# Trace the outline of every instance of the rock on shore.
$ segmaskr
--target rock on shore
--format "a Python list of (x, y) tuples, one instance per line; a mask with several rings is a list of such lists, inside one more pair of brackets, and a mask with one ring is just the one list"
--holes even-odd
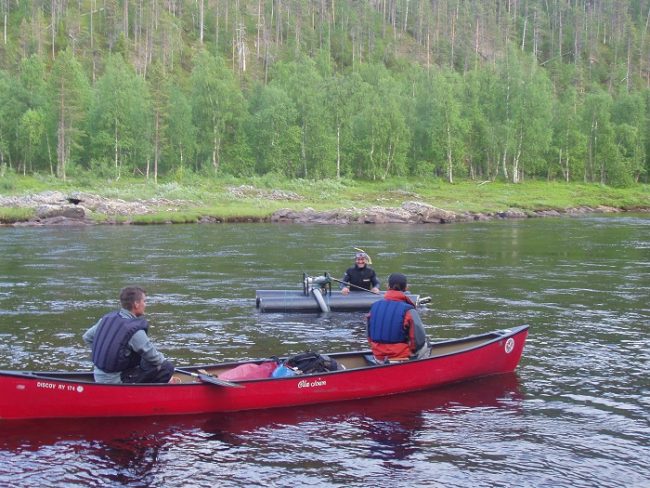
[(57, 191), (48, 191), (37, 194), (22, 196), (0, 196), (0, 207), (29, 208), (34, 209), (34, 216), (31, 220), (13, 225), (83, 225), (97, 223), (91, 217), (93, 213), (99, 215), (118, 216), (141, 215), (164, 210), (171, 211), (177, 210), (188, 202), (174, 201), (166, 199), (155, 199), (132, 201), (127, 201), (119, 199), (111, 199), (87, 193), (79, 193), (67, 194)]
[[(563, 210), (549, 210), (527, 211), (519, 209), (507, 209), (501, 212), (485, 213), (457, 213), (417, 201), (407, 201), (398, 207), (373, 206), (365, 208), (343, 208), (334, 210), (320, 211), (308, 208), (302, 210), (282, 209), (275, 212), (269, 217), (260, 218), (259, 221), (278, 223), (323, 224), (385, 224), (392, 223), (415, 224), (437, 224), (504, 219), (517, 219), (534, 217), (624, 212), (624, 210), (607, 206), (570, 208)], [(58, 191), (51, 191), (27, 196), (0, 197), (0, 207), (29, 208), (34, 209), (34, 217), (28, 221), (18, 222), (12, 225), (34, 226), (41, 225), (87, 225), (96, 223), (102, 219), (92, 218), (93, 214), (107, 216), (106, 223), (115, 223), (117, 216), (125, 217), (158, 212), (171, 212), (191, 208), (192, 202), (159, 198), (146, 200), (130, 201), (108, 198), (86, 193), (76, 193), (68, 195)], [(222, 222), (211, 215), (198, 219), (199, 223)], [(128, 219), (121, 219), (124, 223), (128, 223)]]
[(288, 209), (282, 209), (275, 212), (271, 217), (271, 222), (282, 223), (350, 224), (380, 224), (395, 223), (416, 224), (435, 223), (440, 224), (456, 222), (482, 221), (486, 220), (520, 218), (567, 215), (577, 215), (589, 213), (607, 213), (622, 212), (622, 210), (611, 207), (600, 206), (595, 208), (589, 207), (570, 208), (563, 211), (552, 210), (526, 211), (515, 209), (509, 209), (502, 212), (486, 213), (457, 213), (442, 209), (425, 203), (413, 201), (406, 201), (399, 207), (373, 207), (362, 209), (353, 208), (328, 211), (319, 211), (309, 208), (299, 211)]

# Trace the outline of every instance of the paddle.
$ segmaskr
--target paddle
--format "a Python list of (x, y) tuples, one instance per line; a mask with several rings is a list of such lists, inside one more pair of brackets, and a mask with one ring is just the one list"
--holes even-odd
[(216, 377), (207, 374), (197, 373), (177, 368), (174, 368), (176, 372), (198, 378), (201, 382), (213, 384), (213, 385), (229, 387), (243, 388), (246, 386), (219, 379)]
[(365, 288), (352, 284), (351, 283), (336, 279), (328, 275), (328, 279), (346, 285), (346, 286), (355, 288), (375, 295), (379, 295), (382, 293), (378, 292), (374, 292)]

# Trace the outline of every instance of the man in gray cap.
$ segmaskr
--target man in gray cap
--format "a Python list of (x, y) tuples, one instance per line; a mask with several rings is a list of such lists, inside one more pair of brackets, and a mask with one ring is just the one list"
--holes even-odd
[(373, 304), (367, 317), (368, 340), (375, 358), (378, 362), (407, 360), (428, 357), (430, 353), (427, 337), (421, 320), (413, 302), (405, 293), (408, 287), (406, 276), (400, 273), (392, 273), (388, 281), (388, 290), (385, 294), (383, 299)]

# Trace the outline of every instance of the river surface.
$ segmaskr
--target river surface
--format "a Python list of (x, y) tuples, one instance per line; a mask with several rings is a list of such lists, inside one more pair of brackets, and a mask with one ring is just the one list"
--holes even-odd
[(159, 349), (179, 364), (283, 355), (310, 349), (326, 352), (365, 348), (363, 313), (299, 314), (260, 313), (255, 307), (255, 289), (302, 289), (303, 273), (314, 276), (327, 272), (340, 277), (353, 260), (354, 246), (367, 250), (384, 288), (388, 274), (398, 270), (408, 275), (411, 291), (433, 299), (421, 312), (431, 339), (451, 338), (524, 324), (532, 326), (521, 363), (515, 373), (397, 397), (273, 411), (175, 418), (0, 423), (0, 486), (250, 487), (254, 486), (609, 487), (649, 487), (650, 481), (650, 219), (649, 215), (595, 216), (576, 218), (551, 218), (442, 225), (310, 226), (257, 224), (0, 228), (0, 369), (91, 369), (81, 336), (100, 316), (116, 307), (119, 288), (135, 282), (147, 288), (150, 334)]

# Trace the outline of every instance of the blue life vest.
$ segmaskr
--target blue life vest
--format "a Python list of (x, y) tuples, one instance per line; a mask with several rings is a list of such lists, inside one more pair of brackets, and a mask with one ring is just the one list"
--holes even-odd
[(404, 329), (403, 325), (406, 312), (414, 307), (406, 302), (389, 300), (381, 300), (376, 302), (371, 306), (368, 327), (368, 335), (372, 341), (379, 343), (408, 343), (408, 330)]
[(129, 348), (128, 343), (134, 334), (140, 330), (148, 331), (148, 324), (145, 318), (123, 318), (118, 311), (107, 314), (103, 317), (99, 325), (93, 341), (92, 352), (92, 360), (96, 367), (108, 373), (121, 372), (139, 365), (141, 358), (139, 354)]

